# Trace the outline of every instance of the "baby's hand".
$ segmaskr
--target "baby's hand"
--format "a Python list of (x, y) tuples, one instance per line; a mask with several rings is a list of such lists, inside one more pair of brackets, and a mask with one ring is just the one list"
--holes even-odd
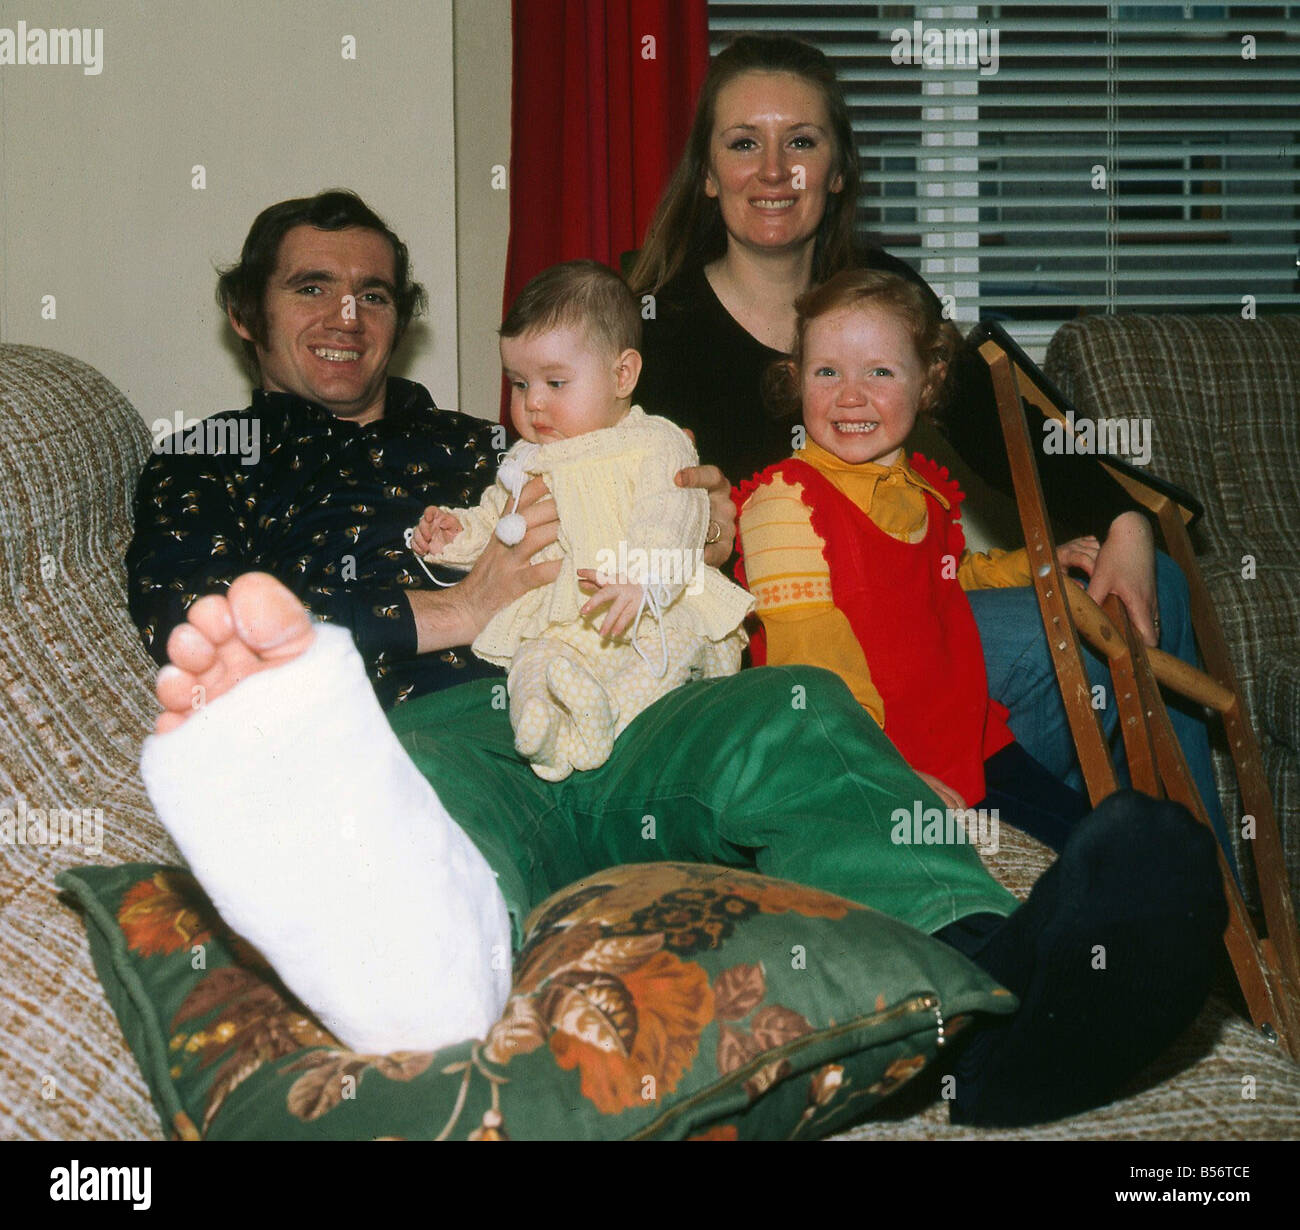
[(412, 548), (423, 558), (427, 560), (441, 553), (462, 530), (461, 524), (455, 516), (435, 506), (429, 506), (425, 511), (420, 521), (414, 529), (412, 539)]
[(576, 572), (585, 591), (596, 591), (581, 609), (580, 614), (587, 615), (608, 604), (610, 609), (600, 631), (602, 637), (610, 638), (621, 636), (634, 620), (645, 593), (644, 585), (618, 581), (604, 573), (589, 569), (580, 569)]

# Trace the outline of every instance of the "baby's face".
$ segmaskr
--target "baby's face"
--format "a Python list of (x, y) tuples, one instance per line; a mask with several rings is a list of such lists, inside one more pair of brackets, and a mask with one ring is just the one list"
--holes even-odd
[(871, 304), (832, 311), (810, 322), (805, 333), (800, 381), (804, 423), (809, 437), (829, 452), (852, 465), (873, 462), (892, 465), (915, 424), (926, 378), (908, 324), (887, 309)]
[(619, 402), (618, 355), (594, 353), (583, 331), (572, 326), (500, 339), (501, 362), (511, 389), (511, 419), (520, 436), (531, 443), (546, 444), (615, 425), (626, 413), (626, 405)]

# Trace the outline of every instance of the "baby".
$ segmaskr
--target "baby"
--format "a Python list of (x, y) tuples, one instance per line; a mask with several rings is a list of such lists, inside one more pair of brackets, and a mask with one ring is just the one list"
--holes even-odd
[(557, 506), (560, 528), (557, 542), (533, 558), (563, 560), (558, 579), (519, 598), (496, 615), (472, 644), (478, 657), (509, 668), (507, 686), (516, 746), (540, 777), (554, 782), (605, 763), (617, 735), (652, 702), (687, 680), (736, 673), (746, 638), (741, 625), (754, 604), (750, 595), (701, 561), (709, 508), (705, 492), (676, 486), (675, 473), (698, 462), (692, 443), (679, 428), (630, 404), (640, 370), (640, 319), (635, 298), (616, 274), (592, 260), (554, 265), (531, 281), (519, 295), (500, 329), (502, 364), (511, 388), (511, 420), (522, 439), (507, 452), (496, 479), (475, 509), (427, 509), (411, 536), (411, 546), (426, 562), (471, 567), (494, 534), (510, 546), (522, 539), (525, 526), (515, 510), (523, 483), (540, 474)]
[[(919, 415), (936, 404), (960, 336), (923, 291), (899, 275), (850, 269), (799, 300), (794, 357), (774, 366), (769, 387), (776, 400), (802, 410), (806, 445), (743, 486), (738, 496), (743, 565), (763, 625), (765, 645), (755, 638), (754, 661), (820, 666), (838, 673), (918, 774), (955, 811), (984, 806), (1058, 850), (1088, 805), (1015, 743), (1002, 706), (989, 697), (979, 635), (964, 590), (1030, 584), (1026, 551), (973, 554), (965, 548), (958, 507), (964, 496), (946, 470), (917, 454), (908, 462), (902, 448)], [(1057, 548), (1062, 565), (1090, 572), (1099, 548), (1095, 539), (1079, 539)]]

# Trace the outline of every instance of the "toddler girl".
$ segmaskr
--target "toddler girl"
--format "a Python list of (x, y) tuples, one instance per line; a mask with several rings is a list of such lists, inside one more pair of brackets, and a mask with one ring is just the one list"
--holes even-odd
[[(1071, 826), (1089, 810), (1082, 796), (1060, 783), (1015, 743), (1002, 706), (989, 698), (979, 636), (964, 589), (1030, 584), (1026, 551), (974, 554), (966, 550), (958, 511), (963, 495), (946, 470), (917, 454), (908, 461), (902, 448), (918, 417), (936, 403), (960, 337), (919, 287), (895, 274), (850, 269), (800, 298), (794, 356), (773, 366), (769, 386), (775, 400), (801, 406), (806, 440), (793, 456), (743, 484), (737, 498), (744, 570), (766, 635), (752, 647), (755, 663), (818, 665), (838, 673), (918, 774), (954, 811), (985, 807), (1059, 850)], [(1079, 539), (1058, 548), (1061, 564), (1090, 571), (1099, 547), (1095, 539)]]

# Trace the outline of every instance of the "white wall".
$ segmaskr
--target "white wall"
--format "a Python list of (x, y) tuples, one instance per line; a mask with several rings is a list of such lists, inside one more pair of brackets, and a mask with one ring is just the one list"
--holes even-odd
[[(103, 71), (89, 77), (78, 66), (0, 66), (0, 341), (48, 346), (85, 359), (115, 381), (148, 422), (180, 412), (191, 418), (248, 404), (249, 386), (238, 350), (214, 302), (215, 266), (233, 261), (256, 212), (272, 202), (334, 186), (355, 187), (411, 247), (415, 273), (430, 291), (430, 313), (411, 328), (393, 370), (427, 384), (438, 403), (494, 420), (499, 412), (500, 380), (495, 331), (500, 321), (509, 225), (509, 193), (493, 186), (493, 167), (510, 165), (511, 0), (388, 0), (359, 6), (351, 0), (227, 0), (219, 6), (191, 0), (151, 3), (5, 2), (0, 26), (88, 26), (104, 30)], [(959, 464), (954, 466), (974, 498), (967, 505), (968, 536), (974, 546), (1016, 539), (1014, 517), (985, 526), (975, 510), (998, 504)], [(927, 437), (919, 445), (953, 463), (940, 439)], [(191, 188), (191, 166), (205, 166), (207, 188)], [(55, 295), (57, 319), (40, 317), (44, 295)], [(356, 37), (357, 60), (342, 59), (343, 36)]]
[[(148, 421), (180, 411), (192, 417), (248, 404), (248, 379), (213, 297), (216, 265), (234, 261), (254, 215), (269, 203), (335, 186), (352, 187), (409, 243), (416, 275), (430, 292), (430, 315), (412, 327), (394, 370), (426, 383), (441, 405), (458, 403), (456, 170), (453, 104), (453, 0), (386, 0), (382, 4), (319, 0), (127, 3), (6, 1), (0, 26), (103, 28), (103, 72), (89, 76), (76, 66), (0, 65), (0, 340), (51, 347), (84, 358), (116, 383)], [(505, 11), (506, 118), (509, 104), (509, 0), (462, 0), (466, 30)], [(40, 318), (44, 295), (55, 295), (57, 319)], [(206, 169), (206, 189), (191, 187), (191, 167)], [(342, 39), (356, 39), (356, 60), (344, 60)]]
[(499, 414), (502, 382), (496, 332), (501, 322), (509, 229), (509, 192), (501, 188), (493, 168), (509, 170), (511, 132), (512, 33), (510, 0), (455, 0), (455, 76), (458, 284), (460, 409), (495, 421)]

